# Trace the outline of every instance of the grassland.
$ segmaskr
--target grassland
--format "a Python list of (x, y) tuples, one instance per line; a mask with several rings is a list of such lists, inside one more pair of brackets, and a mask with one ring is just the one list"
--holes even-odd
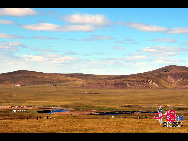
[[(52, 119), (46, 119), (47, 114), (37, 114), (35, 110), (31, 110), (27, 113), (11, 113), (10, 110), (0, 110), (0, 132), (3, 133), (21, 132), (38, 133), (51, 132), (55, 133), (60, 132), (68, 133), (72, 132), (81, 133), (112, 133), (137, 132), (141, 133), (150, 132), (183, 132), (188, 133), (188, 112), (186, 108), (182, 108), (182, 106), (188, 106), (188, 89), (91, 89), (69, 88), (60, 84), (56, 87), (52, 87), (49, 85), (42, 85), (18, 87), (8, 86), (0, 86), (0, 106), (7, 106), (16, 105), (25, 106), (68, 107), (76, 109), (76, 111), (93, 110), (103, 111), (116, 110), (143, 110), (156, 111), (156, 107), (123, 107), (123, 105), (166, 105), (175, 106), (177, 107), (163, 108), (164, 110), (173, 109), (179, 112), (183, 112), (183, 127), (165, 128), (160, 125), (158, 121), (153, 118), (154, 114), (147, 114), (147, 120), (144, 114), (125, 115), (112, 117), (113, 116), (87, 115), (76, 115), (75, 117), (71, 115), (51, 114)], [(36, 116), (40, 116), (43, 118), (36, 121)], [(29, 120), (25, 119), (28, 114), (31, 118)], [(89, 93), (99, 93), (97, 94), (87, 94)], [(137, 119), (138, 115), (141, 119)]]
[(187, 120), (183, 122), (183, 127), (162, 127), (157, 120), (153, 119), (150, 120), (146, 119), (133, 119), (113, 118), (115, 119), (110, 118), (102, 119), (98, 118), (94, 119), (87, 119), (78, 118), (81, 116), (77, 116), (79, 117), (75, 119), (67, 116), (62, 119), (54, 119), (48, 120), (44, 119), (38, 120), (34, 119), (28, 120), (7, 120), (1, 121), (1, 123), (0, 132), (17, 133), (46, 133), (44, 132), (53, 133), (147, 133), (173, 133), (187, 133), (188, 131), (188, 126)]

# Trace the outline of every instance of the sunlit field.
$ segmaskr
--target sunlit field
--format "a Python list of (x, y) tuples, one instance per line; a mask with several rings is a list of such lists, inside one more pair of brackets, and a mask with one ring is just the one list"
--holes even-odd
[[(186, 106), (188, 106), (188, 89), (86, 89), (66, 88), (60, 85), (56, 87), (52, 87), (48, 85), (39, 85), (37, 86), (14, 87), (12, 86), (0, 86), (0, 106), (32, 106), (55, 107), (70, 108), (74, 109), (72, 114), (68, 113), (67, 114), (55, 113), (51, 114), (43, 113), (37, 113), (37, 109), (29, 109), (24, 112), (13, 113), (11, 109), (0, 109), (0, 132), (3, 133), (54, 133), (133, 133), (164, 133), (168, 132), (173, 133), (188, 133), (188, 111)], [(155, 113), (140, 113), (116, 115), (85, 115), (77, 114), (86, 111), (103, 111), (136, 110), (157, 111), (157, 105), (162, 105), (163, 111), (175, 110), (177, 115), (183, 115), (183, 121), (182, 123), (183, 127), (164, 127), (160, 125), (158, 120), (154, 119)], [(141, 105), (136, 107), (127, 107), (123, 105)], [(163, 107), (164, 105), (168, 105), (167, 107)], [(164, 116), (163, 121), (166, 120)]]

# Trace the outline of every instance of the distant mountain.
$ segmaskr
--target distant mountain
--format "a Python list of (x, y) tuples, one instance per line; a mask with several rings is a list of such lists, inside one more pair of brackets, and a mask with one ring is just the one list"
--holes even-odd
[[(138, 88), (188, 88), (188, 67), (183, 66), (169, 65), (171, 66), (166, 66), (155, 70), (142, 73), (135, 74), (129, 75), (88, 75), (87, 79), (83, 77), (82, 79), (86, 79), (85, 83), (80, 87), (89, 88)], [(79, 74), (70, 74), (72, 75), (67, 74), (67, 76), (75, 78), (81, 78)]]
[(139, 88), (188, 88), (188, 67), (183, 66), (169, 65), (171, 66), (166, 66), (155, 70), (142, 73), (135, 74), (129, 75), (95, 75), (91, 74), (73, 73), (68, 74), (54, 73), (46, 73), (31, 71), (24, 70), (20, 70), (12, 72), (4, 73), (0, 74), (0, 84), (3, 85), (7, 85), (20, 83), (24, 85), (29, 85), (50, 84), (54, 84), (65, 85), (69, 87), (93, 88), (102, 88), (113, 89), (117, 88), (122, 89), (126, 88), (130, 89)]
[(80, 81), (80, 79), (72, 78), (64, 76), (60, 74), (52, 73), (47, 73), (39, 72), (24, 70), (20, 70), (16, 71), (5, 73), (0, 74), (0, 83), (1, 85), (12, 84), (17, 84), (19, 83), (23, 85), (35, 85), (46, 84), (61, 83), (70, 82), (78, 80)]

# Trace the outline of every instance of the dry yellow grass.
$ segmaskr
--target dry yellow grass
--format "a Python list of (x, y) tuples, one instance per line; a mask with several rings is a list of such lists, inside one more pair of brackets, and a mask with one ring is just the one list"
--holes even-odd
[[(0, 86), (0, 106), (7, 105), (7, 106), (16, 105), (20, 105), (55, 106), (62, 106), (71, 107), (76, 109), (105, 110), (136, 110), (136, 108), (122, 107), (122, 105), (131, 104), (150, 105), (156, 105), (161, 104), (181, 106), (188, 106), (188, 89), (136, 89), (138, 90), (130, 89), (76, 89), (60, 87), (50, 87), (46, 85), (42, 86), (30, 86), (22, 87), (4, 86)], [(0, 133), (12, 133), (16, 132), (23, 133), (57, 133), (111, 133), (152, 133), (150, 132), (163, 133), (167, 132), (174, 133), (188, 133), (188, 117), (186, 112), (183, 116), (183, 127), (165, 128), (160, 125), (158, 121), (153, 118), (153, 115), (146, 119), (142, 119), (128, 118), (115, 117), (113, 120), (110, 116), (102, 118), (102, 116), (93, 118), (89, 115), (80, 115), (75, 118), (70, 115), (53, 115), (56, 119), (47, 120), (47, 119), (36, 120), (36, 118), (27, 120), (25, 119), (15, 119), (9, 120), (0, 118)], [(143, 110), (156, 110), (156, 108), (148, 107)], [(1, 111), (1, 115), (5, 113), (8, 117), (10, 113), (6, 113), (6, 111)], [(100, 94), (85, 94), (86, 91), (92, 93), (96, 92)], [(178, 108), (172, 107), (177, 111), (178, 111)], [(36, 117), (36, 110), (33, 116)], [(184, 108), (185, 112), (188, 110)]]
[(117, 118), (111, 119), (113, 118), (103, 119), (81, 119), (66, 118), (62, 119), (53, 119), (49, 120), (45, 119), (38, 120), (34, 119), (26, 120), (4, 120), (0, 122), (0, 132), (7, 133), (147, 133), (188, 133), (188, 125), (187, 121), (183, 121), (183, 127), (162, 127), (157, 120), (153, 119), (127, 119)]
[[(142, 104), (140, 105), (149, 104), (158, 104), (177, 105), (181, 105), (188, 106), (188, 89), (78, 89), (59, 87), (52, 87), (48, 85), (40, 86), (28, 86), (22, 87), (4, 86), (0, 86), (0, 105), (26, 105), (49, 106), (57, 105), (58, 106), (63, 105), (67, 106), (78, 107), (99, 108), (112, 108), (119, 109), (120, 105), (133, 104)], [(93, 93), (96, 92), (100, 94), (85, 94), (85, 92), (89, 92)]]

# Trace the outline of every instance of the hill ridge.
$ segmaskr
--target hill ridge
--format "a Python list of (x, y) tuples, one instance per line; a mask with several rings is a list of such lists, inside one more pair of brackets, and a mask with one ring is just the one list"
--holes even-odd
[(127, 88), (188, 88), (188, 67), (184, 66), (170, 65), (169, 66), (165, 66), (151, 71), (141, 73), (126, 75), (99, 75), (79, 73), (65, 73), (67, 74), (59, 73), (47, 73), (25, 70), (19, 70), (11, 72), (3, 73), (0, 74), (0, 84), (3, 85), (9, 85), (19, 83), (21, 83), (25, 85), (33, 85), (50, 84), (57, 83), (61, 85), (65, 85), (71, 87), (94, 88), (101, 88), (114, 89), (118, 88), (122, 89)]

